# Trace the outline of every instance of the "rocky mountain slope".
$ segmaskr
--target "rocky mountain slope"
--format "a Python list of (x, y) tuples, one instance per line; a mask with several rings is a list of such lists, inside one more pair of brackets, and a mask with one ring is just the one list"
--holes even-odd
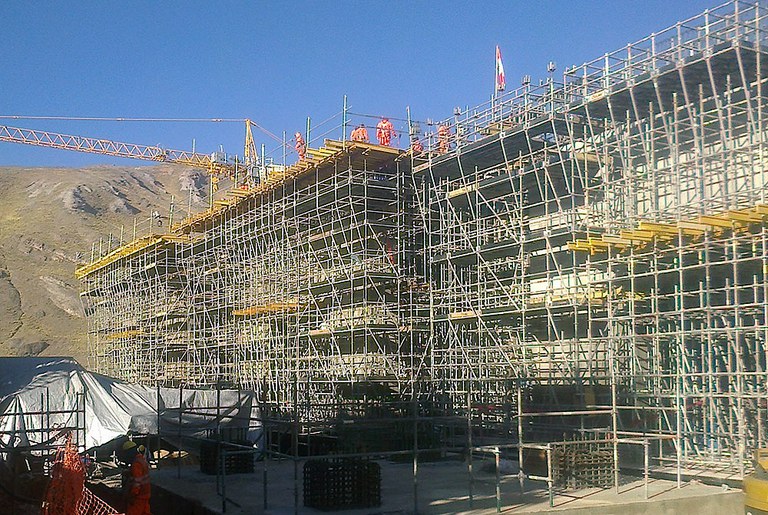
[(122, 233), (124, 242), (132, 239), (135, 223), (140, 234), (151, 226), (158, 228), (152, 211), (159, 212), (163, 226), (167, 228), (171, 198), (174, 197), (174, 220), (180, 220), (190, 209), (194, 213), (207, 207), (208, 179), (202, 171), (177, 166), (162, 165), (150, 167), (98, 167), (79, 169), (0, 167), (0, 356), (17, 355), (70, 355), (87, 366), (87, 342), (86, 325), (79, 297), (79, 281), (73, 276), (76, 266), (90, 260), (92, 248), (116, 246)]

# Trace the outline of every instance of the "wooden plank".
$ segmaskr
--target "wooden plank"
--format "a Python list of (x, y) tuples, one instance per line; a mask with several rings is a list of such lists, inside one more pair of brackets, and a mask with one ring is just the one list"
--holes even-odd
[(465, 194), (476, 191), (477, 189), (477, 183), (471, 184), (467, 186), (455, 189), (447, 193), (449, 199)]
[(337, 152), (330, 150), (322, 148), (318, 148), (320, 149), (308, 149), (308, 153), (314, 156), (317, 156), (321, 158), (327, 158), (332, 156), (336, 154)]
[(325, 147), (330, 148), (342, 150), (346, 148), (348, 146), (349, 142), (347, 142), (343, 143), (337, 140), (325, 139), (324, 144)]
[(231, 194), (235, 197), (241, 199), (245, 199), (250, 197), (254, 194), (252, 190), (245, 190), (238, 188), (233, 190), (232, 190)]
[(593, 153), (575, 152), (572, 154), (572, 158), (576, 161), (581, 162), (585, 162), (599, 164), (600, 161), (597, 155)]
[(478, 312), (471, 310), (468, 311), (453, 312), (449, 314), (449, 320), (459, 320), (476, 318), (478, 316)]

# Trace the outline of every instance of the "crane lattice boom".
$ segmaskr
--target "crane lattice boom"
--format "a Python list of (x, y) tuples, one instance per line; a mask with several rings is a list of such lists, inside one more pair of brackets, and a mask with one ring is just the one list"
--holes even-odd
[(180, 150), (166, 149), (160, 147), (120, 142), (115, 141), (22, 128), (0, 125), (0, 141), (11, 142), (53, 148), (130, 158), (185, 165), (204, 168), (215, 174), (231, 171), (231, 165), (213, 160), (209, 155)]

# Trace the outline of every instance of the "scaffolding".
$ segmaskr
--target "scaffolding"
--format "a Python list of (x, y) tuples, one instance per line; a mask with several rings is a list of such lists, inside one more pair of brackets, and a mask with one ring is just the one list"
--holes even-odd
[(751, 449), (765, 445), (766, 408), (760, 404), (766, 385), (765, 196), (765, 9), (733, 1), (582, 66), (566, 69), (561, 83), (552, 77), (534, 86), (527, 79), (521, 88), (442, 123), (452, 128), (451, 152), (441, 153), (439, 137), (428, 140), (428, 153), (413, 171), (422, 181), (429, 275), (433, 301), (433, 376), (442, 394), (461, 399), (469, 390), (479, 403), (493, 398), (501, 421), (517, 401), (517, 441), (579, 440), (596, 431), (612, 441), (616, 469), (626, 440), (657, 436), (656, 463), (686, 468), (730, 469), (744, 475)]
[[(271, 165), (266, 180), (252, 190), (237, 190), (207, 211), (174, 225), (172, 233), (125, 246), (81, 268), (95, 368), (128, 380), (196, 385), (231, 383), (257, 391), (273, 415), (311, 431), (344, 414), (432, 418), (443, 433), (483, 450), (513, 449), (525, 478), (555, 483), (557, 463), (600, 463), (602, 468), (587, 479), (570, 475), (571, 483), (611, 478), (618, 488), (620, 470), (673, 470), (679, 483), (686, 470), (746, 474), (751, 450), (767, 443), (768, 326), (765, 81), (767, 9), (735, 0), (616, 51), (533, 85), (531, 81), (474, 109), (458, 109), (451, 119), (424, 126), (408, 121), (409, 140), (423, 143), (406, 151), (346, 139), (347, 115), (345, 110), (341, 140), (327, 140), (295, 165)], [(530, 456), (546, 451), (546, 475), (524, 467)]]
[(397, 149), (364, 143), (326, 140), (324, 148), (310, 150), (311, 159), (271, 172), (271, 179), (252, 191), (236, 190), (231, 198), (217, 201), (211, 209), (174, 226), (174, 235), (148, 237), (122, 247), (78, 271), (88, 284), (82, 296), (87, 299), (96, 369), (133, 381), (148, 382), (157, 380), (188, 385), (236, 384), (263, 394), (266, 401), (280, 404), (293, 402), (295, 394), (285, 385), (296, 384), (320, 409), (323, 397), (335, 400), (345, 389), (339, 385), (383, 382), (400, 394), (408, 391), (415, 358), (423, 352), (423, 335), (429, 328), (428, 296), (424, 285), (414, 281), (416, 264), (416, 205), (404, 171), (410, 164)]

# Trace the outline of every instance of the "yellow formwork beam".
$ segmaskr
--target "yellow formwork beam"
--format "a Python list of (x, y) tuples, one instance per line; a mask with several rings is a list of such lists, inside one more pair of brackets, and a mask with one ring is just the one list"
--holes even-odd
[(634, 243), (635, 242), (650, 242), (654, 240), (655, 234), (649, 231), (633, 230), (626, 231), (620, 231), (620, 237), (623, 239), (630, 240)]
[(274, 313), (286, 311), (294, 311), (298, 309), (299, 304), (295, 302), (278, 302), (274, 303), (271, 303), (256, 305), (232, 311), (234, 316), (249, 316), (253, 315)]
[(699, 238), (708, 231), (715, 230), (735, 229), (758, 223), (765, 223), (768, 216), (768, 205), (758, 204), (749, 208), (726, 211), (710, 215), (702, 215), (691, 221), (679, 221), (675, 223), (640, 221), (635, 229), (622, 230), (618, 235), (605, 234), (599, 239), (592, 237), (586, 239), (579, 239), (567, 244), (570, 250), (594, 253), (607, 251), (609, 247), (624, 250), (631, 246), (643, 246), (654, 241), (669, 241), (681, 236)]
[(601, 236), (603, 241), (610, 244), (615, 247), (623, 249), (631, 245), (632, 241), (619, 237), (621, 236), (610, 235), (605, 235)]
[(79, 279), (83, 278), (100, 269), (131, 255), (140, 253), (163, 243), (163, 239), (159, 236), (149, 235), (137, 239), (119, 247), (115, 250), (100, 258), (90, 263), (77, 268), (74, 275)]
[(481, 314), (481, 311), (469, 310), (467, 311), (461, 311), (453, 312), (449, 314), (449, 320), (464, 320), (476, 318)]
[(740, 210), (736, 211), (728, 211), (726, 214), (727, 217), (738, 222), (749, 223), (759, 223), (763, 221), (764, 215), (751, 210)]
[(574, 251), (590, 251), (589, 243), (584, 240), (577, 240), (567, 244), (568, 249)]
[(76, 277), (81, 279), (111, 264), (133, 255), (139, 254), (159, 245), (164, 245), (170, 243), (188, 243), (193, 241), (189, 236), (178, 234), (166, 234), (162, 235), (150, 235), (142, 237), (119, 247), (106, 255), (90, 263), (77, 268), (75, 272)]
[(709, 226), (695, 222), (684, 221), (680, 221), (676, 224), (678, 228), (680, 228), (684, 235), (689, 236), (698, 237), (702, 236), (705, 232), (709, 230)]
[(595, 238), (590, 238), (587, 238), (588, 245), (595, 248), (602, 249), (606, 249), (610, 246), (609, 242), (607, 242), (601, 239)]
[(679, 229), (676, 225), (654, 222), (647, 222), (641, 221), (638, 225), (638, 229), (642, 231), (648, 231), (653, 233), (664, 234), (672, 236), (677, 236), (679, 233)]
[(733, 220), (725, 219), (720, 216), (713, 216), (703, 215), (698, 217), (697, 221), (702, 224), (718, 228), (733, 228)]
[(315, 156), (278, 170), (273, 170), (264, 182), (249, 191), (238, 187), (231, 191), (232, 197), (214, 201), (214, 207), (189, 217), (171, 227), (171, 234), (163, 235), (150, 235), (138, 238), (100, 258), (91, 263), (78, 267), (75, 272), (76, 278), (81, 279), (103, 268), (112, 263), (162, 244), (192, 241), (188, 235), (197, 226), (213, 220), (238, 207), (249, 199), (272, 190), (277, 186), (305, 172), (310, 169), (335, 160), (343, 153), (360, 150), (364, 153), (374, 151), (381, 155), (391, 154), (394, 158), (402, 153), (401, 149), (360, 142), (343, 142), (332, 140), (325, 140), (325, 147), (307, 150)]

